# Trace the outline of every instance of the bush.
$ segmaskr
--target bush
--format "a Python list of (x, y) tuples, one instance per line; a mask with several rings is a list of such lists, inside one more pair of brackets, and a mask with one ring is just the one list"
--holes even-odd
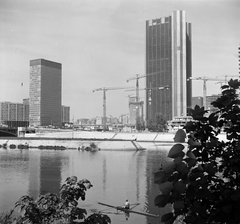
[[(172, 212), (163, 215), (161, 221), (167, 224), (174, 223), (176, 220), (181, 219), (178, 223), (211, 224), (235, 224), (240, 223), (240, 138), (240, 100), (236, 92), (240, 85), (239, 80), (230, 80), (227, 85), (222, 86), (222, 96), (211, 104), (218, 109), (207, 118), (205, 115), (207, 111), (197, 105), (192, 111), (192, 116), (194, 121), (187, 123), (184, 130), (180, 130), (176, 133), (175, 140), (176, 144), (171, 148), (168, 155), (173, 161), (165, 163), (159, 171), (155, 173), (155, 181), (159, 186), (161, 193), (155, 199), (155, 206), (163, 207), (169, 203), (172, 205)], [(223, 131), (226, 135), (226, 140), (220, 140), (219, 136)], [(187, 147), (183, 143), (185, 140), (185, 132), (187, 135)]]
[(20, 213), (20, 215), (11, 222), (13, 209), (9, 215), (2, 215), (0, 219), (2, 218), (2, 223), (6, 224), (11, 223), (22, 224), (57, 224), (78, 223), (91, 224), (96, 223), (103, 224), (107, 224), (112, 223), (110, 219), (107, 215), (99, 214), (93, 214), (86, 218), (87, 213), (86, 210), (78, 207), (78, 199), (85, 200), (86, 191), (92, 187), (91, 182), (86, 179), (83, 179), (78, 181), (77, 177), (73, 176), (67, 178), (65, 182), (62, 186), (60, 190), (60, 197), (56, 194), (49, 193), (44, 195), (40, 195), (35, 201), (32, 197), (28, 196), (23, 196), (16, 202), (14, 210), (18, 208)]

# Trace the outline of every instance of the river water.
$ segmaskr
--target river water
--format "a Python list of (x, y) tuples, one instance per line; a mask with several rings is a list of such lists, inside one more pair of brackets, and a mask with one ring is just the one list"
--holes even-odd
[[(0, 213), (9, 211), (20, 197), (27, 194), (35, 198), (40, 194), (48, 192), (58, 193), (60, 187), (64, 182), (68, 176), (74, 175), (81, 179), (85, 178), (91, 181), (93, 188), (87, 191), (86, 200), (84, 201), (79, 200), (79, 207), (86, 208), (89, 215), (95, 212), (101, 212), (108, 215), (111, 219), (112, 223), (121, 224), (126, 223), (133, 224), (137, 223), (144, 224), (155, 224), (160, 223), (161, 216), (165, 213), (169, 211), (169, 208), (157, 208), (154, 204), (154, 198), (159, 194), (158, 185), (154, 184), (153, 173), (159, 169), (162, 163), (167, 160), (166, 156), (171, 146), (153, 146), (148, 147), (146, 151), (104, 151), (92, 152), (72, 150), (59, 151), (31, 149), (27, 150), (11, 149), (0, 149)], [(120, 211), (117, 215), (115, 209), (105, 207), (97, 203), (100, 202), (118, 206), (124, 204), (127, 198), (132, 204), (139, 203), (133, 210), (147, 212), (161, 215), (158, 219), (130, 213), (130, 217), (126, 220), (125, 214)]]

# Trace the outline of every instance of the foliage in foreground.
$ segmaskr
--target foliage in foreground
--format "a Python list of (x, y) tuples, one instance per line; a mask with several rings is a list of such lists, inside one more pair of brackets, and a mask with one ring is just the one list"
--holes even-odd
[(92, 187), (92, 184), (87, 179), (77, 180), (77, 177), (73, 176), (67, 178), (65, 182), (62, 186), (60, 190), (60, 196), (50, 193), (44, 195), (40, 195), (35, 202), (32, 197), (28, 196), (22, 196), (16, 204), (14, 209), (18, 208), (20, 213), (19, 217), (15, 218), (13, 222), (10, 222), (11, 215), (5, 215), (1, 216), (1, 223), (7, 224), (11, 223), (20, 224), (60, 224), (76, 223), (93, 224), (107, 224), (112, 223), (110, 219), (107, 215), (99, 214), (93, 214), (86, 218), (87, 210), (77, 207), (79, 198), (84, 201), (86, 195), (86, 191)]
[[(162, 207), (170, 203), (172, 206), (172, 212), (163, 215), (161, 221), (167, 224), (172, 224), (180, 217), (183, 219), (182, 223), (191, 224), (235, 224), (240, 223), (240, 139), (240, 101), (236, 92), (239, 88), (240, 84), (239, 80), (230, 80), (227, 85), (222, 86), (222, 96), (211, 104), (218, 109), (208, 117), (206, 117), (204, 108), (197, 106), (192, 111), (193, 122), (189, 122), (185, 127), (185, 131), (180, 130), (176, 133), (175, 140), (176, 144), (169, 151), (168, 157), (173, 159), (172, 161), (165, 163), (159, 171), (155, 173), (154, 179), (162, 193), (155, 198), (155, 206)], [(218, 135), (224, 131), (226, 134), (226, 140), (220, 140)], [(187, 145), (183, 144), (187, 132)]]

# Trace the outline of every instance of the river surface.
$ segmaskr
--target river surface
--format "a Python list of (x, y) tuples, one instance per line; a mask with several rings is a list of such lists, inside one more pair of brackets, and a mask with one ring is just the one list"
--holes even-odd
[[(79, 200), (79, 207), (86, 208), (89, 215), (95, 212), (101, 212), (108, 215), (114, 224), (121, 224), (126, 223), (133, 224), (137, 223), (142, 224), (155, 224), (160, 223), (161, 216), (165, 213), (169, 211), (169, 208), (157, 208), (154, 204), (154, 198), (159, 194), (158, 185), (154, 184), (153, 175), (168, 158), (166, 156), (171, 146), (149, 146), (147, 150), (143, 151), (104, 151), (92, 152), (72, 150), (59, 151), (31, 149), (27, 150), (11, 149), (0, 149), (0, 213), (9, 211), (20, 197), (24, 195), (29, 195), (35, 198), (40, 194), (48, 192), (58, 193), (61, 186), (68, 176), (74, 175), (81, 179), (85, 178), (91, 181), (93, 188), (89, 189), (86, 194), (86, 201)], [(117, 206), (124, 205), (126, 199), (129, 199), (130, 204), (139, 203), (133, 210), (147, 212), (160, 215), (159, 219), (130, 213), (130, 217), (126, 220), (125, 214), (120, 211), (117, 215), (115, 209), (110, 208), (97, 204), (101, 202)]]

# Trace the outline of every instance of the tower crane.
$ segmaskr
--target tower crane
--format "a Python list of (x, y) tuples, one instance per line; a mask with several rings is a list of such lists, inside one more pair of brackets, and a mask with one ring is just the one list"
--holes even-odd
[[(138, 92), (142, 90), (148, 90), (149, 92), (149, 100), (151, 103), (151, 98), (152, 90), (159, 90), (157, 89), (162, 90), (167, 89), (167, 90), (169, 89), (169, 85), (165, 85), (165, 86), (158, 87), (144, 88), (138, 88)], [(135, 103), (131, 103), (137, 105), (136, 110), (136, 126), (137, 124), (137, 118), (140, 117), (139, 114), (139, 107), (142, 108), (142, 114), (141, 118), (142, 117), (141, 119), (143, 120), (143, 105), (142, 103), (144, 102), (133, 102)], [(127, 91), (133, 91), (136, 89), (126, 89), (128, 90), (124, 90)], [(137, 111), (138, 109), (138, 113)], [(139, 98), (138, 99), (139, 101)]]
[(103, 88), (99, 88), (93, 89), (93, 92), (98, 91), (103, 91), (103, 128), (105, 132), (106, 128), (106, 119), (107, 121), (106, 116), (106, 91), (111, 90), (127, 89), (130, 89), (128, 88), (132, 89), (134, 87), (101, 87)]
[(225, 82), (226, 82), (230, 79), (232, 78), (236, 78), (239, 79), (239, 76), (230, 76), (226, 75), (224, 76), (216, 76), (219, 77), (224, 77), (225, 78)]
[[(137, 75), (128, 79), (127, 78), (127, 82), (131, 81), (132, 80), (136, 80), (136, 104), (140, 103), (139, 102), (139, 79), (142, 78), (152, 75), (155, 75), (159, 73), (160, 72), (154, 72), (156, 73), (151, 73), (142, 75), (136, 74)], [(139, 111), (137, 107), (136, 112), (136, 118), (140, 117), (139, 116)]]
[(206, 110), (206, 93), (207, 91), (206, 86), (206, 82), (209, 81), (217, 81), (226, 82), (226, 80), (217, 78), (206, 77), (204, 76), (202, 77), (190, 77), (187, 81), (191, 80), (195, 80), (199, 81), (199, 80), (201, 81), (202, 79), (203, 83), (203, 105)]

